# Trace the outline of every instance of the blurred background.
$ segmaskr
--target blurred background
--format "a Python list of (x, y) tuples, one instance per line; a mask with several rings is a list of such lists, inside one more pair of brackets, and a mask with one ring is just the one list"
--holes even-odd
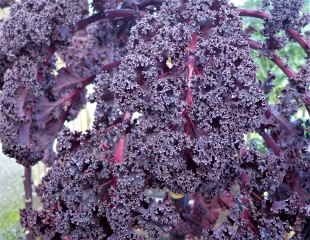
[[(24, 207), (23, 176), (23, 167), (17, 164), (14, 159), (10, 159), (3, 155), (1, 151), (1, 142), (0, 145), (0, 240), (23, 239), (23, 230), (19, 223), (19, 210)], [(268, 97), (269, 104), (276, 104), (281, 92), (288, 82), (286, 77), (272, 62), (253, 51), (253, 56), (257, 65), (257, 80), (264, 82), (272, 73), (274, 76), (273, 84), (271, 93)], [(294, 42), (290, 42), (282, 49), (278, 52), (281, 57), (287, 60), (288, 63), (294, 70), (298, 70), (305, 62), (306, 53)], [(91, 127), (93, 113), (95, 106), (88, 104), (80, 113), (76, 119), (66, 124), (70, 129), (78, 131), (84, 131)], [(252, 18), (243, 18), (244, 28), (254, 28), (256, 31), (252, 34), (252, 38), (258, 41), (264, 40), (263, 36), (257, 32), (263, 28), (263, 21)], [(40, 183), (40, 179), (45, 175), (48, 170), (43, 164), (38, 164), (32, 168), (34, 186)], [(254, 9), (259, 8), (261, 4), (261, 0), (230, 0), (236, 5), (245, 8)], [(266, 150), (259, 136), (254, 133), (250, 133), (244, 138), (249, 144), (253, 144), (262, 151)], [(301, 119), (306, 123), (310, 122), (309, 117), (304, 109), (300, 109), (295, 118)], [(0, 20), (8, 16), (9, 9), (0, 9)], [(304, 11), (310, 14), (310, 0), (305, 0), (305, 6)], [(302, 31), (303, 34), (310, 36), (310, 23)], [(39, 200), (34, 195), (34, 204), (39, 206)], [(59, 61), (59, 65), (64, 64)], [(92, 91), (90, 86), (89, 91)]]

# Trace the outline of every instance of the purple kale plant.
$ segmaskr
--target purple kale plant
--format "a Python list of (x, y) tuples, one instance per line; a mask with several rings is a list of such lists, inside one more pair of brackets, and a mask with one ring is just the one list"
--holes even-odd
[[(159, 239), (237, 239), (310, 239), (309, 181), (310, 177), (309, 122), (292, 118), (301, 108), (310, 113), (310, 68), (309, 64), (310, 42), (298, 31), (309, 22), (309, 16), (302, 14), (303, 1), (264, 1), (264, 10), (239, 9), (224, 0), (138, 0), (110, 1), (94, 0), (92, 6), (94, 13), (89, 15), (87, 1), (41, 1), (25, 0), (12, 4), (10, 17), (0, 23), (0, 130), (3, 152), (28, 168), (41, 160), (51, 167), (36, 190), (42, 202), (40, 210), (29, 206), (21, 212), (22, 224), (31, 234), (30, 238), (74, 240), (83, 239), (136, 240)], [(272, 88), (272, 76), (262, 84), (256, 78), (257, 69), (251, 54), (252, 49), (269, 59), (287, 76), (289, 84), (283, 91), (278, 104), (269, 104), (266, 97)], [(75, 118), (87, 101), (97, 103), (93, 128), (85, 132), (72, 132), (64, 127), (64, 123)], [(290, 40), (296, 41), (307, 57), (306, 63), (298, 72), (290, 67), (277, 52)], [(265, 42), (257, 42), (243, 29), (241, 17), (254, 17), (264, 21)], [(244, 141), (244, 135), (254, 132), (260, 136), (267, 150), (263, 152)], [(96, 91), (87, 98), (85, 87), (92, 83)], [(56, 62), (60, 57), (66, 65), (59, 70)], [(278, 35), (281, 31), (287, 34), (285, 38)], [(56, 152), (52, 147), (57, 138)]]

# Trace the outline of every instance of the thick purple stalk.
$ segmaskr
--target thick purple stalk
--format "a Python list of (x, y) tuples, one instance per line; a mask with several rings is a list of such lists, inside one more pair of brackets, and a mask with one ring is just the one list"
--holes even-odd
[(243, 9), (239, 9), (239, 15), (241, 16), (254, 17), (259, 18), (265, 20), (269, 19), (270, 17), (271, 16), (267, 13), (262, 11), (254, 10)]
[[(28, 210), (32, 209), (32, 177), (31, 168), (29, 165), (28, 167), (24, 167), (24, 183), (25, 201), (25, 209)], [(27, 232), (26, 235), (26, 240), (34, 240), (34, 238), (31, 232)]]
[(305, 50), (309, 57), (310, 55), (310, 44), (309, 40), (306, 40), (298, 31), (291, 29), (289, 29), (286, 31), (288, 35), (289, 36), (297, 42), (298, 42), (301, 47)]
[(87, 18), (80, 21), (76, 24), (75, 31), (78, 31), (83, 29), (92, 23), (96, 22), (103, 19), (107, 19), (126, 18), (133, 18), (137, 16), (137, 11), (130, 9), (117, 9), (115, 10), (106, 10), (106, 11), (95, 14)]
[(270, 59), (282, 70), (289, 79), (290, 80), (291, 80), (295, 79), (297, 75), (288, 65), (283, 62), (283, 60), (276, 54), (274, 53), (272, 54)]
[(272, 150), (275, 155), (280, 156), (281, 156), (282, 151), (281, 149), (270, 135), (263, 130), (259, 131), (259, 133), (262, 137), (264, 140), (267, 147)]

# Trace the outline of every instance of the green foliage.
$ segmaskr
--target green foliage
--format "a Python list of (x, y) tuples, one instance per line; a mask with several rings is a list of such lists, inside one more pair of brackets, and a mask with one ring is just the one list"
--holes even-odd
[(268, 149), (266, 148), (264, 144), (264, 140), (262, 138), (259, 134), (255, 132), (251, 132), (251, 133), (246, 134), (244, 139), (247, 145), (251, 148), (253, 148), (257, 150), (262, 153), (267, 153)]
[(305, 0), (305, 3), (303, 11), (306, 13), (310, 13), (310, 0)]
[(1, 145), (0, 147), (0, 210), (0, 240), (15, 240), (20, 239), (23, 235), (23, 231), (20, 225), (20, 220), (19, 213), (20, 209), (24, 207), (23, 200), (23, 187), (22, 180), (23, 168), (16, 163), (10, 159), (1, 154)]
[(11, 240), (22, 239), (23, 233), (23, 231), (19, 223), (20, 219), (19, 213), (19, 209), (23, 207), (17, 204), (12, 204), (5, 207), (7, 208), (2, 210), (0, 213), (0, 240)]

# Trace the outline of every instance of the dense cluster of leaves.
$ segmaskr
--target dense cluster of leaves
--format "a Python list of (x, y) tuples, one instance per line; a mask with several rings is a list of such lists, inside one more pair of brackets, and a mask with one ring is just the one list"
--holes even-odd
[[(308, 58), (310, 54), (310, 43), (297, 31), (309, 22), (309, 16), (302, 14), (303, 1), (263, 1), (265, 12), (239, 9), (222, 0), (155, 0), (93, 1), (94, 15), (88, 16), (88, 1), (25, 0), (12, 5), (10, 18), (0, 23), (0, 85), (0, 135), (4, 152), (26, 166), (30, 166), (42, 160), (52, 167), (37, 190), (43, 205), (41, 210), (27, 209), (22, 211), (22, 224), (32, 233), (45, 239), (75, 240), (80, 239), (265, 239), (307, 239), (309, 235), (310, 154), (309, 149), (309, 120), (293, 118), (299, 110), (310, 111), (310, 60), (297, 73), (286, 64), (277, 53), (291, 38), (298, 42)], [(257, 70), (250, 52), (253, 48), (281, 69), (287, 77), (289, 83), (281, 93), (278, 104), (271, 106), (265, 98), (272, 90), (273, 77), (270, 73), (265, 81), (259, 82), (256, 77)], [(95, 90), (88, 100), (97, 103), (93, 128), (85, 133), (71, 132), (63, 126), (65, 121), (75, 118), (87, 100), (85, 86), (94, 83)], [(251, 36), (253, 29), (243, 30), (240, 16), (256, 17), (265, 20), (261, 32), (265, 42), (256, 42)], [(266, 148), (265, 152), (244, 142), (244, 136), (250, 132), (259, 134)], [(61, 58), (67, 65), (59, 70), (56, 65), (57, 58)], [(52, 149), (56, 137), (58, 141), (56, 152)]]

